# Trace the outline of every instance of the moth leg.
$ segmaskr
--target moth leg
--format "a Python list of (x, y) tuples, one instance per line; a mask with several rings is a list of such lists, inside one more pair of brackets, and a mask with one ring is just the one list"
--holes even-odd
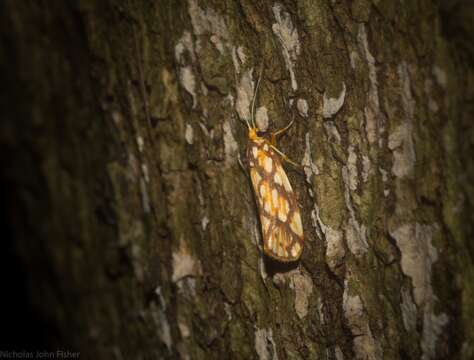
[(303, 167), (302, 165), (298, 164), (290, 159), (282, 152), (278, 149), (272, 144), (270, 144), (270, 147), (281, 156), (282, 159), (287, 162), (299, 169), (302, 169)]
[(295, 120), (294, 121), (294, 117), (285, 127), (272, 133), (271, 136), (271, 141), (270, 139), (271, 144), (275, 146), (276, 144), (276, 137), (282, 134), (288, 130), (293, 124)]
[(293, 116), (291, 121), (283, 128), (276, 131), (271, 134), (270, 145), (271, 148), (275, 151), (281, 156), (283, 160), (289, 163), (298, 169), (300, 170), (304, 169), (302, 165), (298, 164), (290, 159), (282, 152), (277, 148), (276, 147), (276, 137), (282, 134), (287, 131), (293, 125), (295, 120)]
[(250, 177), (249, 173), (247, 169), (249, 167), (245, 167), (245, 166), (242, 161), (241, 158), (240, 153), (238, 153), (237, 156), (237, 161), (242, 170), (246, 176), (246, 177), (250, 179)]

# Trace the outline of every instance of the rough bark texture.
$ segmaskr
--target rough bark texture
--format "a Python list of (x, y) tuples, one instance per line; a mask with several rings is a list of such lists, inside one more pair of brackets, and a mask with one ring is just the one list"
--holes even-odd
[[(36, 344), (79, 350), (86, 359), (178, 358), (189, 359), (470, 359), (474, 358), (474, 269), (473, 265), (474, 139), (473, 6), (467, 1), (446, 2), (373, 0), (190, 1), (87, 1), (72, 5), (64, 1), (4, 1), (1, 5), (2, 50), (0, 57), (3, 72), (1, 137), (2, 192), (6, 229), (12, 239), (6, 250), (15, 258), (4, 267), (16, 272), (17, 289), (27, 289), (10, 295), (24, 321), (36, 321), (35, 329), (47, 332)], [(302, 210), (306, 242), (301, 262), (286, 267), (270, 261), (261, 254), (261, 235), (250, 183), (236, 160), (245, 150), (248, 135), (242, 119), (248, 118), (258, 72), (264, 68), (257, 104), (257, 120), (261, 127), (281, 128), (294, 116), (296, 123), (278, 145), (291, 159), (305, 166), (302, 172), (286, 167)]]

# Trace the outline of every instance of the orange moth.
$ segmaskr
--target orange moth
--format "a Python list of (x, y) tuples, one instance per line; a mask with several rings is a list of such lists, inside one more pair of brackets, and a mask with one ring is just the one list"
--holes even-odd
[(303, 249), (304, 237), (300, 211), (294, 191), (282, 166), (282, 160), (292, 163), (284, 154), (275, 147), (276, 136), (281, 134), (290, 128), (293, 122), (292, 120), (286, 127), (271, 134), (270, 140), (259, 136), (254, 117), (255, 98), (260, 81), (259, 77), (253, 99), (250, 122), (246, 120), (248, 131), (247, 159), (249, 166), (250, 177), (257, 203), (263, 238), (263, 247), (265, 254), (274, 259), (284, 262), (298, 261)]

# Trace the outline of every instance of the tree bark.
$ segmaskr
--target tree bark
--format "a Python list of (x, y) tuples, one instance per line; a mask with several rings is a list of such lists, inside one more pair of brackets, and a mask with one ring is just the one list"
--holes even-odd
[[(432, 2), (428, 1), (311, 0), (251, 1), (91, 1), (66, 2), (7, 1), (2, 3), (2, 115), (0, 139), (5, 230), (10, 239), (6, 248), (5, 279), (17, 290), (8, 294), (13, 310), (7, 319), (32, 324), (29, 333), (44, 332), (28, 348), (69, 349), (92, 359), (210, 359), (470, 359), (474, 357), (474, 268), (473, 264), (474, 142), (473, 6), (467, 1)], [(288, 266), (268, 259), (262, 252), (262, 239), (256, 205), (248, 176), (237, 160), (245, 154), (254, 88), (261, 71), (262, 77), (256, 100), (256, 119), (261, 131), (281, 128), (294, 118), (295, 123), (277, 146), (302, 168), (285, 167), (301, 207), (305, 239), (302, 260)], [(24, 333), (13, 331), (4, 346), (25, 346)]]

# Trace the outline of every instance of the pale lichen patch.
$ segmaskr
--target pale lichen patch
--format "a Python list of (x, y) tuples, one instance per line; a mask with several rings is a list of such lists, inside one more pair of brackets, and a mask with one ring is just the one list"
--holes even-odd
[(128, 180), (132, 182), (136, 182), (137, 178), (141, 177), (140, 176), (140, 169), (139, 162), (136, 157), (133, 153), (128, 153), (128, 158), (127, 160), (128, 164), (128, 168), (129, 170), (126, 175)]
[(366, 132), (369, 143), (375, 143), (377, 139), (377, 124), (381, 119), (379, 100), (375, 58), (370, 51), (368, 42), (366, 29), (364, 24), (360, 24), (358, 32), (358, 43), (361, 50), (365, 57), (368, 66), (370, 85), (367, 104), (364, 110), (366, 122)]
[(157, 286), (157, 288), (155, 290), (155, 294), (157, 295), (159, 302), (160, 305), (162, 309), (166, 310), (167, 305), (162, 291), (161, 286)]
[(338, 97), (334, 98), (328, 97), (325, 92), (323, 96), (323, 101), (322, 114), (324, 118), (330, 118), (339, 112), (339, 111), (342, 107), (344, 103), (346, 92), (346, 86), (344, 82), (342, 84), (342, 90)]
[(432, 297), (431, 273), (432, 265), (438, 258), (437, 251), (432, 244), (433, 231), (433, 226), (429, 225), (416, 224), (408, 223), (401, 226), (390, 232), (391, 236), (395, 239), (398, 247), (401, 253), (401, 265), (403, 273), (411, 278), (414, 290), (414, 297), (416, 305), (421, 306)]
[[(207, 96), (209, 92), (208, 88), (205, 83), (201, 82), (200, 86), (202, 95)], [(207, 115), (207, 110), (205, 109), (203, 109), (203, 115)]]
[(447, 315), (443, 313), (435, 315), (432, 308), (431, 311), (424, 311), (423, 322), (423, 331), (421, 345), (423, 353), (422, 360), (428, 360), (436, 358), (436, 343), (438, 338), (443, 332), (443, 327), (450, 321)]
[(230, 107), (234, 107), (235, 105), (235, 101), (234, 97), (230, 92), (223, 100), (223, 104), (225, 105), (229, 105)]
[(212, 8), (205, 9), (201, 9), (198, 4), (198, 1), (194, 0), (188, 0), (189, 9), (189, 13), (191, 18), (192, 25), (196, 35), (204, 35), (209, 33), (218, 35), (226, 39), (230, 38), (229, 37), (227, 27), (223, 18), (216, 13)]
[(193, 72), (190, 66), (185, 66), (180, 69), (180, 81), (185, 90), (192, 96), (193, 102), (192, 108), (195, 108), (197, 104), (197, 94), (195, 89), (196, 87), (196, 80)]
[[(408, 223), (401, 226), (390, 232), (391, 236), (394, 238), (401, 253), (401, 265), (403, 273), (411, 278), (415, 303), (419, 310), (423, 310), (423, 331), (421, 344), (423, 352), (423, 359), (428, 360), (434, 358), (436, 353), (436, 343), (439, 336), (442, 332), (442, 327), (447, 324), (448, 320), (447, 315), (443, 313), (439, 314), (434, 314), (434, 307), (437, 299), (434, 293), (431, 280), (433, 263), (437, 261), (438, 256), (436, 248), (432, 244), (432, 240), (436, 227), (432, 225), (425, 225), (417, 223)], [(414, 320), (413, 309), (406, 297), (403, 297), (402, 311), (405, 326), (413, 327)]]
[[(322, 222), (320, 216), (320, 210), (315, 201), (314, 206), (314, 207), (311, 211), (311, 215), (310, 213), (311, 219), (311, 223), (316, 232), (318, 236), (318, 238), (322, 238), (322, 232), (324, 232), (324, 228), (325, 226)], [(314, 199), (314, 195), (311, 190), (310, 195)]]
[(185, 135), (185, 139), (188, 144), (192, 145), (193, 143), (194, 138), (194, 134), (192, 126), (190, 124), (186, 124)]
[(382, 350), (379, 343), (377, 342), (372, 333), (369, 324), (368, 317), (366, 313), (362, 302), (359, 295), (351, 295), (347, 279), (345, 280), (343, 298), (343, 312), (351, 331), (354, 336), (353, 341), (353, 348), (355, 355), (355, 359), (366, 360), (375, 360), (383, 358), (382, 354)]
[(301, 165), (303, 166), (306, 177), (306, 181), (310, 184), (311, 184), (311, 176), (313, 175), (317, 175), (319, 174), (319, 170), (314, 162), (313, 163), (312, 157), (310, 139), (310, 135), (308, 131), (305, 136), (305, 144), (306, 144), (304, 156), (302, 160)]
[(206, 216), (204, 216), (201, 221), (201, 226), (203, 231), (205, 231), (206, 230), (208, 225), (210, 221), (208, 217)]
[(237, 98), (235, 104), (236, 110), (239, 116), (242, 120), (250, 121), (251, 115), (251, 105), (254, 94), (254, 83), (252, 77), (253, 69), (249, 69), (243, 73), (237, 86)]
[(220, 39), (217, 35), (214, 34), (210, 36), (210, 42), (214, 44), (214, 45), (221, 55), (224, 55), (225, 53), (224, 45), (223, 44)]
[(368, 250), (368, 245), (366, 237), (366, 233), (367, 229), (366, 229), (365, 225), (359, 223), (353, 216), (348, 221), (346, 228), (346, 232), (347, 244), (351, 253), (355, 255), (356, 257), (360, 257), (365, 254)]
[(323, 229), (325, 237), (327, 243), (326, 250), (326, 258), (329, 266), (333, 269), (342, 263), (343, 259), (345, 255), (345, 251), (343, 239), (343, 235), (342, 231), (334, 229), (326, 225)]
[[(388, 172), (384, 169), (381, 167), (379, 167), (379, 171), (382, 176), (382, 180), (385, 186), (388, 180)], [(390, 192), (389, 189), (385, 188), (384, 188), (383, 192), (385, 197), (387, 197), (388, 196)]]
[(408, 69), (408, 65), (406, 62), (402, 62), (398, 67), (398, 75), (399, 75), (402, 87), (402, 102), (405, 113), (405, 118), (410, 121), (414, 118), (415, 106), (415, 101), (412, 94), (411, 87), (411, 82), (409, 73)]
[(238, 74), (240, 73), (240, 64), (237, 53), (237, 48), (235, 47), (233, 47), (231, 53), (233, 65), (234, 65), (235, 73)]
[(259, 130), (263, 132), (267, 131), (269, 122), (268, 113), (267, 108), (263, 106), (257, 108), (255, 117), (256, 125)]
[(403, 288), (401, 292), (402, 298), (401, 306), (402, 314), (402, 318), (404, 326), (407, 331), (413, 331), (416, 329), (417, 313), (417, 308), (413, 302), (411, 294), (409, 290)]
[(363, 155), (362, 158), (362, 178), (365, 184), (366, 181), (367, 182), (372, 171), (370, 158), (366, 155)]
[(345, 186), (345, 200), (347, 208), (350, 216), (347, 222), (346, 227), (346, 234), (347, 244), (351, 253), (355, 255), (356, 257), (360, 257), (365, 254), (368, 250), (367, 235), (367, 230), (365, 225), (358, 222), (352, 203), (350, 191), (350, 173), (346, 165), (342, 170), (343, 179)]
[(325, 121), (324, 124), (325, 129), (327, 134), (330, 141), (333, 141), (340, 145), (341, 142), (341, 137), (339, 132), (336, 126), (333, 121)]
[(408, 72), (408, 67), (406, 63), (402, 63), (398, 68), (398, 72), (402, 87), (402, 100), (405, 116), (402, 123), (389, 135), (388, 146), (393, 153), (393, 161), (392, 172), (396, 177), (401, 178), (412, 175), (416, 160), (415, 148), (412, 136), (413, 129), (414, 107), (414, 102), (411, 91), (410, 79)]
[(369, 76), (371, 87), (371, 94), (374, 105), (379, 106), (379, 101), (377, 83), (376, 73), (375, 58), (371, 53), (369, 47), (366, 28), (365, 29), (365, 24), (360, 24), (358, 32), (358, 43), (361, 48), (362, 46), (362, 51), (366, 58), (369, 70)]
[(296, 105), (299, 115), (306, 118), (308, 117), (308, 115), (309, 108), (307, 100), (301, 98), (297, 100), (297, 104)]
[(296, 270), (292, 272), (290, 280), (290, 288), (294, 289), (295, 293), (295, 300), (294, 304), (295, 310), (297, 314), (300, 319), (304, 318), (308, 313), (309, 302), (309, 298), (313, 290), (313, 283), (311, 278), (305, 273), (300, 270)]
[(196, 35), (209, 36), (209, 40), (213, 43), (216, 48), (221, 54), (225, 53), (225, 49), (230, 46), (228, 45), (229, 33), (224, 18), (211, 8), (203, 9), (198, 5), (198, 1), (194, 0), (188, 0), (188, 11), (190, 16), (193, 29)]
[(428, 107), (431, 112), (436, 113), (439, 111), (439, 106), (433, 98), (432, 96), (433, 82), (430, 78), (426, 78), (424, 84), (424, 88), (426, 95), (428, 99)]
[(447, 85), (447, 75), (445, 71), (441, 68), (440, 67), (435, 65), (433, 68), (433, 74), (435, 78), (437, 83), (441, 86), (445, 88)]
[(247, 56), (246, 56), (244, 47), (242, 46), (238, 46), (237, 49), (237, 54), (239, 58), (241, 63), (244, 64), (245, 64), (247, 60)]
[(342, 351), (340, 347), (336, 345), (334, 349), (335, 356), (336, 360), (344, 360), (344, 356)]
[(175, 59), (180, 63), (184, 63), (186, 60), (186, 52), (192, 62), (195, 62), (196, 58), (194, 47), (191, 34), (189, 31), (184, 31), (182, 36), (178, 41), (175, 47)]
[(267, 329), (257, 329), (255, 332), (255, 349), (258, 356), (259, 360), (278, 360), (278, 355), (276, 350), (276, 346), (275, 342), (273, 338), (273, 332), (271, 328)]
[(167, 347), (168, 351), (171, 351), (172, 344), (172, 340), (170, 326), (167, 320), (166, 316), (163, 311), (159, 310), (158, 311), (158, 320), (161, 326), (161, 330), (159, 334), (160, 339), (164, 342)]
[(113, 121), (116, 126), (121, 126), (121, 124), (123, 121), (123, 116), (120, 112), (116, 111), (112, 111), (111, 116), (111, 117)]
[(358, 184), (358, 178), (357, 159), (357, 155), (356, 153), (353, 145), (350, 145), (348, 150), (349, 154), (347, 159), (347, 163), (349, 186), (350, 190), (353, 191), (357, 190)]
[(260, 275), (263, 280), (267, 279), (268, 275), (266, 271), (265, 265), (264, 262), (263, 257), (259, 257), (258, 265), (260, 270)]
[(324, 304), (321, 297), (319, 296), (318, 296), (316, 301), (317, 303), (316, 305), (320, 322), (322, 325), (326, 324), (326, 319), (324, 309)]
[(140, 178), (140, 190), (142, 203), (143, 209), (146, 214), (150, 213), (151, 210), (150, 199), (146, 183), (146, 180), (142, 178), (141, 180)]
[(171, 329), (167, 318), (165, 312), (161, 309), (156, 307), (156, 305), (152, 305), (152, 318), (156, 325), (157, 330), (159, 339), (165, 344), (169, 352), (171, 352), (173, 342), (171, 334)]
[(201, 271), (201, 266), (198, 260), (194, 259), (191, 255), (183, 239), (181, 239), (180, 244), (178, 251), (173, 252), (173, 262), (172, 260), (173, 266), (172, 281), (176, 283), (185, 278), (191, 276), (196, 276), (200, 275)]
[(179, 79), (180, 83), (187, 92), (191, 95), (193, 102), (192, 108), (196, 108), (195, 107), (197, 103), (196, 80), (195, 76), (192, 69), (192, 63), (194, 63), (196, 58), (194, 50), (194, 46), (192, 40), (191, 34), (186, 30), (178, 41), (175, 47), (175, 58), (179, 67), (178, 71), (179, 73)]
[(142, 136), (137, 136), (136, 139), (137, 144), (138, 148), (138, 149), (140, 153), (143, 152), (144, 148), (144, 140)]
[(277, 286), (282, 286), (285, 284), (289, 283), (289, 287), (295, 291), (294, 305), (296, 313), (300, 319), (304, 318), (308, 313), (309, 303), (309, 299), (312, 293), (313, 289), (313, 282), (310, 276), (299, 268), (298, 268), (285, 273), (275, 273), (272, 279), (273, 283)]
[(285, 284), (286, 280), (286, 275), (282, 273), (275, 273), (272, 278), (272, 282), (278, 287), (282, 286)]
[(407, 123), (403, 123), (396, 128), (389, 136), (388, 147), (393, 153), (393, 159), (392, 172), (396, 177), (401, 178), (411, 175), (413, 172), (416, 159), (415, 151), (412, 136), (411, 138), (412, 129), (411, 125)]
[(191, 300), (195, 298), (196, 296), (196, 278), (191, 276), (201, 275), (201, 271), (200, 262), (199, 264), (199, 269), (198, 274), (194, 275), (186, 276), (188, 277), (183, 278), (177, 282), (176, 283), (179, 295)]
[(296, 27), (293, 24), (289, 13), (283, 10), (281, 3), (276, 3), (272, 9), (276, 22), (272, 26), (272, 30), (280, 42), (282, 47), (282, 51), (286, 66), (290, 74), (292, 90), (297, 90), (298, 87), (295, 74), (295, 66), (297, 58), (301, 51), (301, 47)]
[(431, 112), (436, 113), (439, 111), (439, 107), (437, 103), (431, 98), (429, 98), (428, 101), (428, 107)]
[(350, 61), (351, 67), (352, 69), (356, 69), (357, 63), (360, 61), (358, 53), (355, 51), (351, 51), (350, 54)]
[(238, 151), (238, 145), (233, 134), (229, 121), (225, 120), (223, 124), (223, 136), (224, 144), (225, 158), (225, 162), (226, 166), (231, 166), (236, 162), (236, 158)]
[(246, 57), (244, 49), (242, 46), (234, 47), (236, 46), (232, 47), (231, 56), (232, 54), (232, 60), (236, 74), (239, 74), (241, 70), (241, 66), (246, 64), (247, 59), (247, 55)]
[(148, 182), (149, 184), (150, 180), (149, 172), (147, 164), (143, 163), (142, 162), (141, 166), (143, 177), (143, 178), (147, 184)]
[(227, 302), (225, 302), (224, 305), (224, 310), (226, 314), (227, 320), (231, 321), (233, 317), (232, 310), (232, 306)]
[(178, 328), (180, 332), (182, 338), (186, 338), (190, 336), (191, 333), (189, 328), (185, 321), (181, 320), (182, 321), (178, 321)]
[(210, 137), (210, 133), (206, 127), (206, 125), (202, 122), (200, 120), (199, 125), (200, 127), (202, 132), (205, 136), (209, 138)]

